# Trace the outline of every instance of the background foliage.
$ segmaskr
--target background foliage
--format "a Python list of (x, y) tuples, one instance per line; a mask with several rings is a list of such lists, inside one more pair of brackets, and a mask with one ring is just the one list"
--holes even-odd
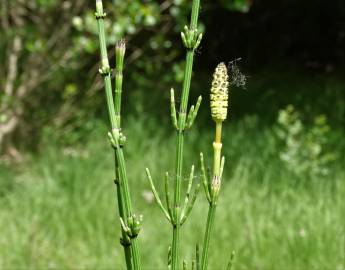
[[(288, 98), (301, 104), (302, 109), (314, 105), (317, 98), (323, 111), (329, 103), (335, 103), (336, 110), (328, 110), (339, 124), (344, 122), (343, 89), (340, 85), (329, 90), (321, 80), (337, 77), (344, 65), (344, 1), (334, 1), (330, 4), (317, 1), (310, 6), (308, 0), (301, 3), (297, 1), (254, 1), (236, 0), (230, 1), (204, 1), (201, 14), (202, 28), (206, 33), (197, 61), (195, 75), (202, 86), (194, 86), (206, 93), (209, 82), (207, 76), (218, 61), (230, 61), (239, 57), (244, 58), (240, 64), (246, 74), (250, 75), (249, 84), (265, 79), (270, 75), (269, 85), (248, 86), (249, 94), (233, 93), (241, 99), (234, 104), (238, 113), (244, 114), (251, 110), (258, 112), (262, 103), (271, 102), (273, 107), (269, 113), (274, 117), (278, 110), (277, 101)], [(96, 23), (94, 19), (93, 2), (81, 0), (75, 1), (3, 1), (1, 3), (1, 31), (3, 37), (0, 42), (1, 54), (1, 94), (1, 125), (0, 140), (3, 152), (14, 146), (28, 146), (23, 138), (29, 135), (32, 139), (29, 146), (34, 147), (40, 139), (43, 129), (51, 129), (53, 133), (68, 133), (71, 141), (70, 130), (87, 131), (92, 125), (89, 121), (103, 115), (103, 97), (100, 92), (101, 83), (97, 75), (98, 63), (98, 45), (96, 35)], [(184, 0), (148, 1), (107, 1), (106, 7), (108, 14), (107, 25), (109, 48), (112, 57), (114, 42), (123, 36), (127, 39), (129, 50), (126, 68), (126, 92), (129, 112), (156, 111), (157, 104), (165, 101), (169, 87), (182, 80), (183, 50), (178, 33), (185, 23), (189, 10), (189, 2)], [(320, 80), (316, 90), (295, 90), (306, 76)], [(274, 84), (286, 80), (299, 84), (286, 91), (274, 90)], [(253, 102), (250, 107), (242, 105)], [(306, 104), (306, 99), (313, 101)]]

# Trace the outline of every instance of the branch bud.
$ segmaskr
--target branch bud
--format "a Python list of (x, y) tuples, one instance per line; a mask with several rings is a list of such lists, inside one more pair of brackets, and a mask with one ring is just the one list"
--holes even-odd
[(124, 134), (120, 132), (119, 139), (119, 145), (122, 146), (125, 144), (127, 139), (126, 136), (122, 135)]
[(123, 69), (123, 65), (126, 48), (126, 44), (124, 39), (120, 39), (116, 44), (115, 48), (116, 60), (116, 70), (117, 72)]
[(137, 237), (141, 229), (141, 225), (142, 221), (143, 220), (142, 215), (138, 216), (138, 217), (134, 214), (128, 218), (128, 226), (130, 230), (130, 237), (133, 238)]
[(181, 32), (181, 37), (184, 45), (187, 49), (192, 50), (196, 50), (200, 44), (202, 37), (202, 33), (199, 33), (197, 29), (188, 28), (188, 26), (185, 26), (183, 32)]

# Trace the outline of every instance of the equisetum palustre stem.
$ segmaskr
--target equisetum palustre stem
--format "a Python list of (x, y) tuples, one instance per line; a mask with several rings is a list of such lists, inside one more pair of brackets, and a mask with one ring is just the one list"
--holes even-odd
[(173, 202), (169, 200), (169, 187), (166, 183), (166, 194), (167, 210), (163, 205), (154, 186), (151, 175), (147, 168), (147, 174), (151, 187), (153, 193), (159, 206), (172, 226), (172, 245), (169, 260), (171, 263), (171, 269), (174, 270), (181, 268), (179, 257), (180, 247), (180, 228), (186, 220), (195, 202), (199, 189), (199, 184), (195, 189), (194, 194), (190, 200), (190, 194), (193, 182), (194, 175), (194, 166), (192, 167), (189, 179), (188, 189), (186, 193), (186, 197), (184, 201), (184, 205), (181, 205), (181, 200), (183, 173), (184, 141), (186, 130), (190, 128), (194, 122), (201, 103), (201, 97), (199, 97), (196, 105), (191, 106), (190, 111), (187, 110), (191, 81), (192, 73), (195, 51), (201, 43), (202, 35), (197, 29), (198, 20), (200, 5), (200, 0), (193, 0), (191, 17), (190, 22), (190, 26), (185, 26), (181, 36), (183, 43), (186, 49), (186, 63), (185, 67), (181, 98), (181, 103), (177, 117), (174, 93), (173, 88), (171, 91), (171, 116), (173, 125), (177, 131), (175, 171)]
[[(194, 165), (191, 169), (184, 204), (181, 199), (183, 174), (184, 142), (186, 131), (193, 125), (201, 103), (201, 95), (198, 99), (196, 104), (187, 109), (189, 96), (195, 51), (201, 43), (202, 35), (197, 29), (200, 6), (200, 0), (193, 0), (190, 26), (185, 26), (181, 36), (184, 45), (186, 49), (186, 61), (179, 114), (176, 113), (175, 94), (172, 88), (171, 93), (171, 117), (173, 125), (177, 132), (174, 191), (173, 198), (170, 197), (169, 182), (169, 174), (166, 172), (165, 183), (165, 194), (166, 208), (163, 204), (153, 183), (150, 171), (146, 169), (147, 176), (154, 196), (165, 216), (172, 226), (172, 243), (169, 253), (169, 267), (173, 270), (187, 267), (187, 263), (180, 264), (180, 229), (188, 217), (195, 203), (200, 185), (196, 186), (193, 195), (192, 190), (194, 175)], [(109, 117), (112, 130), (108, 134), (114, 151), (115, 163), (115, 180), (122, 235), (121, 240), (124, 250), (127, 269), (141, 269), (139, 250), (137, 239), (141, 226), (141, 218), (133, 214), (123, 149), (126, 139), (121, 130), (121, 98), (123, 78), (122, 72), (126, 47), (123, 39), (118, 42), (115, 49), (116, 61), (114, 98), (111, 82), (111, 75), (112, 71), (110, 67), (107, 52), (104, 19), (106, 15), (103, 10), (102, 0), (96, 0), (96, 16), (98, 23), (99, 36), (102, 66), (100, 72), (104, 79), (105, 90)], [(196, 255), (196, 261), (192, 263), (198, 270), (207, 268), (209, 244), (212, 231), (224, 165), (224, 157), (221, 159), (222, 139), (222, 124), (227, 115), (228, 99), (228, 80), (227, 69), (224, 63), (220, 63), (217, 67), (213, 77), (211, 92), (211, 111), (212, 117), (216, 124), (215, 133), (215, 139), (213, 143), (214, 154), (213, 163), (213, 175), (211, 179), (207, 179), (202, 154), (200, 155), (203, 184), (207, 199), (209, 203), (209, 208), (201, 258), (199, 260), (199, 249), (197, 244)]]
[(112, 146), (114, 150), (115, 166), (115, 182), (117, 189), (118, 205), (121, 224), (122, 235), (121, 242), (124, 248), (127, 269), (141, 269), (139, 250), (137, 239), (140, 230), (141, 218), (133, 214), (132, 210), (130, 194), (128, 182), (124, 155), (123, 150), (125, 138), (121, 131), (120, 122), (121, 95), (122, 89), (122, 76), (123, 62), (125, 51), (124, 43), (118, 43), (116, 50), (116, 55), (117, 59), (116, 64), (117, 73), (115, 77), (115, 102), (114, 104), (113, 91), (111, 81), (111, 75), (112, 71), (110, 67), (108, 58), (104, 22), (106, 15), (103, 10), (103, 5), (102, 0), (96, 0), (96, 11), (95, 15), (98, 23), (99, 38), (101, 55), (101, 61), (102, 65), (99, 71), (103, 77), (104, 81), (108, 111), (111, 126), (111, 130), (108, 135)]
[(213, 175), (211, 180), (206, 178), (202, 153), (201, 156), (201, 163), (204, 182), (204, 187), (207, 198), (209, 202), (209, 207), (206, 225), (201, 262), (201, 270), (206, 270), (208, 263), (208, 257), (211, 234), (213, 229), (216, 209), (221, 183), (225, 159), (221, 158), (222, 140), (222, 122), (227, 118), (228, 100), (228, 88), (229, 84), (228, 79), (227, 69), (224, 63), (220, 63), (217, 67), (213, 77), (210, 100), (211, 100), (211, 115), (216, 124), (215, 131), (215, 138), (213, 144), (214, 155), (213, 162)]

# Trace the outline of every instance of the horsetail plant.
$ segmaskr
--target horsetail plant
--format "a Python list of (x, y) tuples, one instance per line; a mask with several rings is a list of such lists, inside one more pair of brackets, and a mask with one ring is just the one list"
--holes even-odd
[(205, 170), (203, 154), (200, 154), (201, 166), (204, 190), (209, 204), (209, 208), (203, 245), (201, 264), (201, 270), (207, 269), (208, 259), (208, 253), (211, 235), (213, 227), (217, 203), (220, 190), (225, 158), (221, 157), (222, 139), (221, 141), (222, 125), (223, 121), (227, 118), (228, 98), (229, 76), (228, 78), (227, 68), (224, 63), (220, 63), (217, 67), (214, 73), (213, 78), (210, 97), (211, 104), (211, 115), (216, 124), (215, 137), (213, 144), (214, 155), (213, 162), (213, 174), (211, 179), (208, 179)]
[(188, 113), (187, 109), (192, 73), (195, 50), (199, 47), (203, 34), (199, 32), (197, 28), (200, 5), (200, 0), (193, 0), (191, 17), (190, 22), (190, 26), (185, 26), (183, 32), (181, 32), (181, 37), (183, 44), (187, 50), (186, 55), (186, 60), (179, 113), (177, 117), (176, 110), (174, 89), (171, 89), (171, 98), (170, 102), (172, 123), (177, 132), (176, 154), (174, 188), (174, 194), (172, 203), (170, 199), (169, 182), (169, 176), (166, 172), (165, 183), (166, 202), (167, 208), (164, 207), (154, 186), (149, 169), (146, 169), (147, 174), (151, 187), (153, 193), (158, 204), (166, 217), (172, 226), (172, 236), (171, 258), (171, 269), (175, 270), (182, 267), (179, 264), (180, 234), (180, 228), (187, 219), (194, 205), (199, 189), (198, 184), (191, 198), (191, 192), (193, 184), (194, 174), (194, 166), (192, 166), (189, 177), (189, 181), (183, 207), (181, 204), (181, 185), (183, 178), (184, 137), (186, 133), (185, 131), (190, 128), (193, 124), (199, 109), (201, 101), (201, 96), (199, 97), (195, 106), (191, 106)]
[[(182, 226), (188, 218), (193, 208), (201, 185), (196, 184), (193, 192), (194, 172), (194, 165), (191, 166), (185, 198), (182, 202), (182, 182), (184, 178), (183, 170), (184, 148), (184, 139), (188, 129), (194, 124), (202, 99), (200, 95), (196, 103), (187, 110), (195, 51), (199, 46), (203, 35), (197, 30), (200, 5), (200, 0), (193, 0), (190, 25), (184, 27), (181, 37), (183, 44), (186, 49), (186, 60), (181, 97), (181, 103), (177, 114), (174, 88), (170, 92), (170, 104), (172, 124), (177, 133), (175, 169), (173, 194), (170, 193), (169, 172), (165, 173), (164, 183), (165, 191), (165, 207), (154, 185), (150, 171), (146, 167), (146, 173), (154, 196), (157, 203), (172, 227), (172, 242), (168, 252), (168, 268), (173, 270), (189, 268), (184, 260), (180, 265), (180, 231)], [(114, 153), (115, 181), (122, 236), (120, 240), (124, 250), (127, 269), (141, 269), (139, 250), (137, 239), (141, 226), (141, 217), (133, 214), (123, 149), (126, 141), (121, 129), (121, 100), (123, 76), (123, 68), (126, 45), (123, 39), (117, 42), (115, 50), (116, 60), (114, 97), (111, 80), (112, 71), (110, 67), (107, 52), (104, 19), (106, 15), (103, 10), (102, 0), (96, 0), (96, 17), (98, 24), (101, 58), (102, 65), (99, 71), (104, 80), (107, 105), (111, 128), (108, 134)], [(219, 63), (213, 76), (211, 91), (211, 115), (216, 124), (213, 146), (214, 152), (212, 177), (207, 178), (205, 168), (203, 154), (200, 154), (202, 183), (209, 205), (206, 227), (201, 257), (198, 244), (196, 250), (195, 258), (192, 262), (192, 269), (201, 270), (207, 270), (209, 244), (214, 222), (215, 213), (220, 189), (225, 159), (221, 155), (222, 142), (221, 138), (222, 124), (227, 116), (229, 78), (227, 72), (227, 68), (224, 63)], [(233, 254), (227, 268), (232, 267)]]
[(106, 40), (104, 25), (104, 19), (106, 15), (103, 10), (103, 5), (102, 0), (96, 0), (96, 11), (95, 15), (98, 22), (99, 39), (100, 43), (101, 61), (102, 65), (99, 71), (103, 77), (104, 81), (109, 118), (110, 120), (111, 130), (108, 134), (114, 152), (115, 172), (115, 183), (117, 190), (117, 195), (118, 205), (122, 235), (120, 242), (124, 249), (127, 269), (141, 269), (140, 260), (139, 249), (137, 241), (137, 237), (140, 231), (141, 223), (141, 218), (133, 214), (132, 210), (130, 194), (126, 170), (125, 160), (123, 150), (126, 139), (121, 130), (121, 110), (122, 74), (125, 51), (125, 42), (120, 40), (117, 44), (115, 50), (116, 56), (115, 85), (115, 101), (112, 92), (111, 76), (112, 70), (110, 67), (107, 53)]

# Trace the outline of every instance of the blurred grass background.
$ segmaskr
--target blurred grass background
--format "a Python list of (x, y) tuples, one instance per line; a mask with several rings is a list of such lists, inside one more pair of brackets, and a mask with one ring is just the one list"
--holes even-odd
[[(344, 260), (344, 230), (343, 215), (345, 208), (343, 201), (345, 192), (343, 163), (344, 157), (331, 167), (331, 173), (325, 178), (307, 180), (307, 175), (294, 176), (275, 155), (276, 141), (270, 128), (260, 128), (243, 122), (229, 125), (226, 129), (224, 154), (229, 157), (217, 218), (215, 233), (211, 245), (211, 269), (223, 269), (232, 250), (236, 251), (235, 269), (342, 269)], [(115, 188), (112, 182), (112, 158), (108, 143), (104, 140), (106, 128), (102, 125), (98, 131), (91, 135), (86, 144), (62, 149), (47, 142), (41, 155), (28, 157), (25, 163), (12, 170), (1, 168), (2, 197), (0, 217), (1, 245), (0, 266), (5, 269), (119, 269), (124, 267), (123, 253), (119, 244), (119, 222), (116, 217)], [(127, 121), (126, 128), (129, 140), (126, 152), (133, 196), (135, 212), (144, 214), (143, 230), (140, 238), (144, 266), (148, 269), (164, 269), (166, 264), (167, 248), (170, 243), (170, 228), (150, 195), (149, 187), (143, 172), (145, 166), (149, 166), (157, 182), (164, 177), (162, 168), (172, 171), (171, 158), (174, 148), (174, 138), (160, 131), (156, 132), (158, 125), (149, 120), (138, 121), (132, 118)], [(183, 258), (189, 261), (193, 258), (195, 243), (200, 242), (205, 222), (207, 205), (201, 192), (191, 218), (183, 229)], [(187, 165), (197, 159), (199, 150), (205, 150), (210, 161), (212, 130), (200, 133), (194, 130), (188, 140)], [(141, 140), (134, 139), (141, 133)]]
[[(213, 127), (208, 106), (208, 93), (213, 69), (218, 62), (242, 58), (238, 65), (247, 78), (246, 89), (230, 88), (230, 120), (225, 125), (223, 146), (227, 162), (210, 255), (210, 269), (224, 269), (232, 251), (236, 251), (234, 269), (283, 270), (345, 270), (345, 133), (345, 92), (344, 71), (345, 9), (343, 1), (272, 1), (220, 0), (202, 2), (201, 20), (205, 38), (197, 55), (192, 83), (191, 100), (202, 94), (204, 99), (196, 125), (187, 136), (186, 170), (194, 163), (199, 170), (198, 158), (200, 150), (211, 160)], [(101, 79), (97, 74), (99, 56), (93, 1), (78, 0), (74, 1), (37, 0), (33, 1), (2, 0), (0, 5), (1, 17), (0, 62), (0, 269), (124, 269), (124, 260), (119, 240), (119, 222), (117, 218), (112, 156), (106, 134), (108, 129), (105, 102)], [(165, 170), (173, 174), (175, 139), (169, 116), (169, 90), (172, 85), (179, 93), (185, 54), (178, 33), (188, 19), (190, 1), (114, 1), (105, 1), (108, 17), (109, 51), (113, 63), (113, 44), (121, 37), (126, 37), (128, 45), (124, 87), (124, 130), (127, 137), (126, 156), (135, 212), (145, 215), (140, 241), (145, 269), (165, 269), (171, 228), (152, 200), (144, 170), (148, 165), (160, 190)], [(201, 242), (207, 209), (204, 196), (201, 192), (191, 217), (183, 229), (184, 242), (182, 258), (192, 261), (195, 243)]]

